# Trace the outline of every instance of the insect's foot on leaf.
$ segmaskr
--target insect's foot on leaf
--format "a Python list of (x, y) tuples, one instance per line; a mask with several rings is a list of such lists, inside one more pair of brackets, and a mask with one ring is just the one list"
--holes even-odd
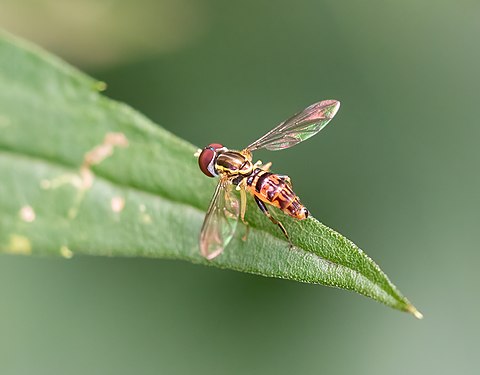
[(250, 227), (248, 223), (249, 222), (244, 222), (245, 226), (245, 232), (243, 236), (242, 237), (242, 241), (244, 241), (245, 242), (248, 238), (249, 233), (250, 229)]

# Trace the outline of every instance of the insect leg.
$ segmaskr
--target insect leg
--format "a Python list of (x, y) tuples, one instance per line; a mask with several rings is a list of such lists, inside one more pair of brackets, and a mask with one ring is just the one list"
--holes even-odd
[(273, 163), (269, 162), (266, 164), (261, 166), (261, 169), (268, 172), (269, 171), (272, 164)]
[(245, 215), (247, 203), (247, 200), (245, 187), (243, 182), (247, 180), (243, 180), (239, 185), (240, 189), (240, 217), (242, 221), (246, 226), (246, 232), (244, 236), (242, 238), (243, 241), (246, 241), (247, 238), (249, 233), (249, 225), (247, 221), (245, 219)]
[(241, 197), (240, 206), (240, 215), (241, 219), (244, 224), (248, 225), (248, 222), (245, 221), (246, 203), (246, 195), (245, 188), (241, 188), (240, 191), (240, 199)]
[(263, 213), (269, 218), (271, 222), (279, 226), (279, 227), (287, 239), (290, 243), (292, 246), (290, 239), (286, 230), (282, 223), (274, 218), (270, 213), (265, 203), (255, 196), (255, 200), (257, 204)]
[(254, 170), (255, 168), (259, 168), (263, 170), (268, 172), (269, 171), (272, 164), (273, 163), (269, 162), (266, 164), (264, 166), (261, 160), (258, 160), (253, 166)]

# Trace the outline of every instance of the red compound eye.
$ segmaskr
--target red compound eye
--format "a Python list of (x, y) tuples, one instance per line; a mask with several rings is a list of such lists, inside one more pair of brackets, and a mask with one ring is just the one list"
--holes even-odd
[(214, 177), (216, 176), (213, 163), (214, 159), (216, 155), (216, 150), (224, 147), (220, 144), (210, 144), (203, 149), (198, 159), (198, 163), (201, 170), (204, 174), (210, 177)]

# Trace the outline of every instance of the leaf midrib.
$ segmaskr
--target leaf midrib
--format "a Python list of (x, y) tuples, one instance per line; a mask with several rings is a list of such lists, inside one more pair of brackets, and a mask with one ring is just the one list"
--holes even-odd
[[(29, 152), (19, 151), (0, 144), (0, 153), (15, 155), (15, 157), (19, 157), (43, 163), (54, 167), (67, 169), (78, 175), (79, 168), (65, 162), (49, 158), (45, 156)], [(194, 205), (194, 204), (181, 201), (156, 192), (140, 188), (136, 186), (117, 181), (97, 172), (93, 168), (91, 170), (95, 177), (107, 182), (115, 186), (129, 189), (161, 198), (177, 204), (196, 209), (201, 212), (205, 212), (201, 208)]]

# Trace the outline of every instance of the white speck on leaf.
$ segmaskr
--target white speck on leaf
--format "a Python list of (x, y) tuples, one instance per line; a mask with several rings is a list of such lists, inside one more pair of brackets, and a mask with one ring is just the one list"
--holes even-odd
[(112, 211), (118, 213), (122, 211), (124, 209), (125, 205), (125, 200), (123, 197), (119, 196), (116, 196), (111, 198), (111, 207)]
[(36, 217), (36, 216), (35, 212), (31, 206), (27, 205), (22, 207), (19, 213), (20, 218), (24, 221), (30, 223), (34, 221)]

